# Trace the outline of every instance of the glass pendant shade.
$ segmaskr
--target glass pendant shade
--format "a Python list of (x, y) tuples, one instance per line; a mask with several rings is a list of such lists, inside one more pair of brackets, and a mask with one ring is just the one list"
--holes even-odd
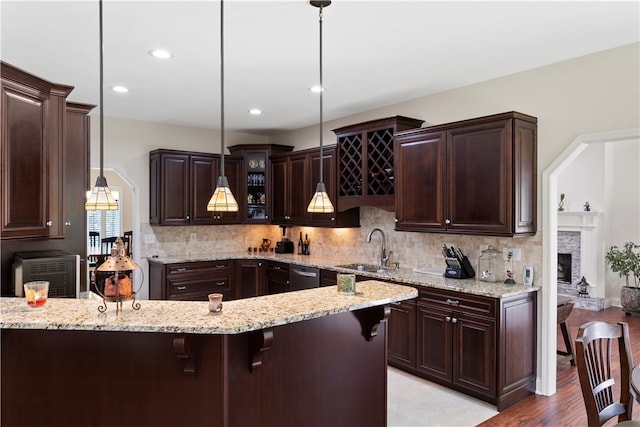
[(312, 198), (312, 199), (307, 208), (307, 212), (314, 213), (334, 213), (334, 207), (330, 200), (326, 190), (324, 182), (318, 182), (315, 193)]
[(95, 186), (88, 197), (85, 204), (85, 210), (118, 210), (118, 203), (112, 194), (108, 187), (106, 179), (104, 176), (98, 176)]
[(229, 187), (228, 181), (226, 176), (219, 176), (216, 188), (210, 200), (207, 205), (207, 211), (224, 212), (237, 212), (239, 208), (238, 204)]

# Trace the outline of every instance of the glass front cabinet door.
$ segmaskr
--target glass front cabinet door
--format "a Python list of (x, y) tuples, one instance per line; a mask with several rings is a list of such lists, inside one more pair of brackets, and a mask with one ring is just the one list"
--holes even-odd
[(242, 223), (254, 223), (269, 224), (271, 221), (272, 211), (271, 200), (272, 194), (271, 169), (270, 156), (275, 153), (291, 151), (294, 147), (290, 146), (268, 144), (263, 145), (237, 145), (229, 147), (230, 153), (235, 156), (241, 156), (243, 159), (243, 169), (242, 178), (244, 182), (241, 192), (236, 198), (242, 198), (245, 207), (244, 209)]

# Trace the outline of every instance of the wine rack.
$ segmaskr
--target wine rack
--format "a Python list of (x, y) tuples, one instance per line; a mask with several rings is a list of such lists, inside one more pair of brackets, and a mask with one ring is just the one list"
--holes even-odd
[(394, 137), (394, 132), (420, 127), (424, 121), (401, 116), (396, 116), (357, 124), (333, 130), (337, 136), (339, 170), (338, 175), (338, 186), (339, 190), (337, 208), (341, 211), (361, 206), (374, 206), (391, 211), (395, 210), (393, 161)]

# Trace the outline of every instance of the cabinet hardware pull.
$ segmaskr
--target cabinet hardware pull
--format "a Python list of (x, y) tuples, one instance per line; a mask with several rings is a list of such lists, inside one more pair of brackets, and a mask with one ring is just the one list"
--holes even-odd
[(190, 216), (188, 214), (186, 217), (187, 220), (190, 220)]
[(459, 301), (457, 300), (452, 300), (448, 298), (446, 302), (448, 303), (446, 304), (458, 306), (459, 305)]
[(455, 324), (455, 322), (456, 324), (458, 320), (457, 318), (453, 318), (452, 317), (451, 322)]
[(225, 285), (225, 282), (224, 281), (220, 281), (215, 283), (217, 284), (215, 285), (221, 286)]
[(446, 316), (446, 321), (451, 321), (451, 317), (450, 316)]
[(65, 226), (71, 226), (71, 221), (67, 220), (66, 222), (65, 220)]
[(262, 265), (261, 261), (259, 264), (258, 262), (258, 266), (262, 266)]
[(183, 272), (186, 271), (186, 268), (182, 267), (184, 268), (179, 268), (175, 271), (179, 272)]
[(180, 290), (186, 290), (186, 286), (177, 286), (177, 289)]
[(46, 225), (50, 227), (51, 227), (53, 223), (54, 222), (50, 220), (46, 222)]
[(446, 219), (445, 222), (445, 224), (450, 224), (451, 222), (451, 220), (450, 219)]

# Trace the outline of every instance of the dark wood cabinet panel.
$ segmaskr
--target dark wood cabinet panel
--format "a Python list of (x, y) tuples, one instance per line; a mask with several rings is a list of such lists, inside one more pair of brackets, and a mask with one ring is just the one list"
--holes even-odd
[(391, 304), (391, 314), (388, 323), (388, 363), (393, 366), (415, 368), (416, 364), (416, 341), (417, 337), (416, 332), (416, 300), (409, 300)]
[(446, 132), (423, 133), (402, 139), (396, 146), (395, 156), (396, 166), (396, 229), (424, 230), (444, 230), (445, 221), (446, 167)]
[[(352, 208), (341, 212), (337, 210), (338, 194), (337, 187), (338, 173), (338, 169), (336, 150), (336, 145), (323, 147), (323, 180), (329, 197), (334, 206), (335, 212), (323, 214), (317, 213), (308, 213), (308, 225), (322, 227), (360, 227), (359, 208)], [(309, 188), (309, 199), (313, 196), (320, 178), (320, 148), (309, 151), (308, 157), (308, 161), (310, 172)]]
[(190, 162), (190, 185), (189, 187), (191, 191), (190, 200), (192, 200), (191, 207), (191, 214), (190, 223), (196, 225), (211, 224), (213, 213), (207, 210), (207, 205), (216, 187), (216, 183), (218, 176), (217, 172), (219, 168), (215, 165), (221, 161), (211, 156), (191, 155), (189, 160)]
[(275, 261), (266, 261), (266, 294), (272, 294), (281, 293), (289, 291), (289, 264)]
[(336, 209), (342, 211), (361, 206), (373, 206), (395, 212), (394, 183), (394, 134), (399, 131), (408, 129), (419, 128), (424, 121), (401, 116), (395, 116), (351, 125), (333, 130), (337, 137), (338, 173), (337, 177), (338, 197)]
[(291, 154), (273, 156), (271, 160), (273, 177), (273, 212), (272, 223), (285, 225), (296, 224), (302, 225), (308, 222), (306, 209), (311, 197), (308, 191), (308, 176), (307, 155), (303, 152), (298, 152)]
[(511, 112), (448, 124), (397, 133), (395, 141), (397, 180), (396, 203), (397, 207), (396, 230), (408, 231), (448, 232), (466, 234), (510, 236), (536, 234), (536, 184), (537, 174), (536, 161), (537, 119), (519, 113)]
[(64, 174), (66, 97), (73, 88), (69, 86), (51, 83), (2, 62), (1, 71), (2, 136), (1, 164), (2, 184), (0, 191), (2, 228), (1, 239), (36, 238), (63, 238), (65, 233), (64, 216)]
[[(240, 223), (240, 213), (225, 213), (207, 211), (207, 205), (215, 189), (220, 172), (220, 155), (205, 153), (188, 152), (176, 150), (159, 149), (150, 152), (150, 223), (160, 225), (212, 225), (234, 223)], [(237, 198), (240, 180), (240, 159), (236, 157), (225, 157), (225, 173), (228, 179), (231, 190)], [(242, 207), (242, 199), (237, 200)]]
[(149, 263), (149, 280), (150, 300), (192, 300), (207, 301), (209, 293), (222, 293), (224, 300), (231, 300), (235, 298), (235, 292), (233, 284), (235, 279), (235, 265), (233, 260), (219, 260), (215, 261), (209, 261), (167, 264)]
[(236, 272), (234, 284), (234, 293), (236, 299), (246, 298), (264, 295), (265, 291), (265, 276), (264, 261), (253, 259), (247, 260), (235, 260)]

